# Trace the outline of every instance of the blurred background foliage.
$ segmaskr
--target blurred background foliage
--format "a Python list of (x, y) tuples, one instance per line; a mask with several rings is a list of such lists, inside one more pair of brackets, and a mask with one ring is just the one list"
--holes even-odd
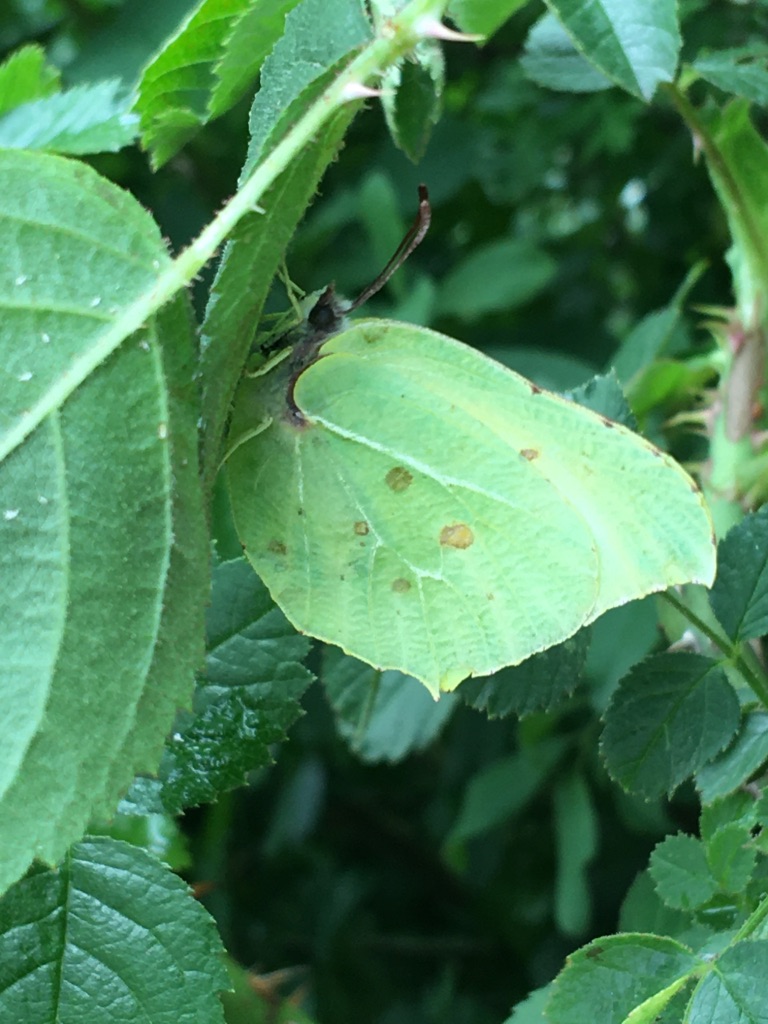
[[(315, 685), (274, 766), (252, 773), (249, 786), (188, 814), (182, 823), (187, 853), (178, 853), (178, 837), (160, 830), (151, 840), (176, 860), (215, 916), (231, 956), (252, 973), (242, 990), (265, 998), (257, 1012), (244, 995), (230, 998), (231, 1021), (300, 1019), (299, 1004), (319, 1022), (484, 1024), (501, 1021), (529, 991), (554, 977), (570, 949), (617, 927), (622, 901), (657, 840), (680, 827), (695, 831), (698, 805), (686, 788), (671, 801), (642, 802), (609, 783), (598, 757), (600, 714), (622, 672), (657, 643), (654, 609), (642, 602), (607, 614), (595, 627), (585, 678), (568, 702), (551, 712), (492, 721), (453, 697), (433, 706), (420, 686), (379, 678), (370, 707), (350, 705), (338, 664), (317, 652), (312, 666), (332, 697)], [(342, 293), (353, 294), (377, 274), (415, 212), (417, 182), (427, 182), (434, 209), (427, 241), (366, 312), (429, 325), (483, 349), (546, 386), (569, 389), (607, 367), (620, 342), (644, 315), (669, 303), (695, 263), (707, 263), (688, 301), (728, 305), (727, 228), (686, 129), (662, 93), (649, 107), (613, 88), (586, 95), (549, 92), (527, 79), (520, 60), (528, 33), (544, 6), (529, 2), (485, 47), (449, 46), (443, 115), (418, 167), (393, 146), (377, 104), (359, 117), (286, 256), (291, 278), (308, 291), (334, 280)], [(0, 8), (0, 56), (25, 42), (40, 42), (68, 86), (116, 76), (129, 94), (142, 68), (193, 4), (188, 0), (6, 0)], [(234, 189), (246, 151), (248, 98), (212, 124), (156, 174), (137, 147), (91, 158), (98, 170), (133, 193), (151, 210), (176, 251), (194, 237)], [(685, 54), (758, 42), (768, 31), (768, 3), (681, 0)], [(690, 346), (707, 343), (692, 316), (679, 329)], [(196, 285), (198, 310), (204, 306), (210, 272)]]

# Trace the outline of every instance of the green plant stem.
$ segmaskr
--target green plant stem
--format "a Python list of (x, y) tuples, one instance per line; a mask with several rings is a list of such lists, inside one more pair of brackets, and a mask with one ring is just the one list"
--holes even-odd
[(763, 279), (768, 280), (768, 239), (764, 238), (759, 226), (754, 221), (737, 182), (734, 178), (724, 156), (708, 128), (683, 91), (673, 84), (665, 84), (664, 88), (693, 135), (696, 144), (704, 154), (714, 177), (728, 196), (733, 209), (736, 213), (753, 252), (759, 257), (761, 275)]
[(338, 109), (348, 102), (360, 102), (360, 98), (350, 97), (349, 88), (379, 79), (385, 70), (411, 51), (425, 35), (423, 24), (426, 19), (440, 20), (447, 5), (447, 0), (413, 0), (397, 14), (382, 24), (378, 35), (366, 45), (276, 146), (200, 235), (175, 259), (166, 263), (151, 286), (120, 313), (107, 329), (87, 350), (74, 360), (66, 373), (8, 429), (0, 446), (0, 460), (21, 444), (52, 411), (64, 404), (67, 399), (123, 341), (134, 333), (179, 291), (188, 286), (221, 246), (243, 216), (257, 209), (259, 199)]
[(768, 895), (764, 895), (756, 908), (750, 915), (734, 936), (730, 944), (731, 946), (742, 940), (746, 939), (752, 936), (768, 917)]
[(705, 635), (710, 642), (720, 650), (731, 662), (755, 694), (764, 707), (768, 708), (768, 680), (760, 673), (754, 670), (745, 657), (739, 645), (734, 644), (716, 632), (672, 591), (665, 591), (660, 596), (664, 599), (695, 628)]

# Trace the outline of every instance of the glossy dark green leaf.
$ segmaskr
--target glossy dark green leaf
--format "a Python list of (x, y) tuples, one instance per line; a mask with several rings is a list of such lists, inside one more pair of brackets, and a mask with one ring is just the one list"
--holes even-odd
[(212, 595), (207, 621), (207, 647), (205, 673), (195, 692), (193, 712), (179, 719), (160, 766), (163, 805), (173, 811), (211, 800), (227, 790), (242, 784), (248, 771), (272, 763), (271, 745), (285, 739), (286, 730), (300, 714), (299, 700), (313, 677), (301, 663), (308, 652), (308, 641), (293, 630), (272, 601), (264, 587), (243, 559), (222, 563), (214, 569)]

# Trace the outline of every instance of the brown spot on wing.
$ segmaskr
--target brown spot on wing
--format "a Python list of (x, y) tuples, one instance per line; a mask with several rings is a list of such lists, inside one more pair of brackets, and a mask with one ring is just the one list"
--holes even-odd
[(470, 527), (463, 523), (455, 523), (443, 527), (440, 533), (440, 545), (447, 546), (459, 549), (465, 549), (471, 546), (474, 541), (474, 535)]
[(405, 491), (409, 487), (413, 480), (412, 474), (406, 469), (400, 466), (395, 466), (387, 474), (385, 478), (385, 482), (390, 489), (397, 493)]

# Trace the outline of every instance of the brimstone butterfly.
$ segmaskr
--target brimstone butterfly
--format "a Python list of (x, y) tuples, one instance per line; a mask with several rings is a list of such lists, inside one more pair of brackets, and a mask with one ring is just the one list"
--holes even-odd
[(342, 317), (376, 290), (421, 238), (430, 218), (425, 189), (418, 219), (383, 274), (348, 307), (329, 288), (316, 300), (303, 330), (264, 371), (244, 378), (236, 397), (231, 433), (235, 443), (227, 464), (234, 519), (247, 556), (288, 618), (299, 630), (329, 642), (382, 669), (395, 668), (419, 678), (436, 695), (471, 675), (486, 675), (561, 642), (614, 606), (688, 581), (710, 584), (715, 570), (711, 520), (695, 483), (671, 458), (631, 431), (537, 386), (462, 343), (426, 329), (383, 320), (365, 320), (348, 326)]

